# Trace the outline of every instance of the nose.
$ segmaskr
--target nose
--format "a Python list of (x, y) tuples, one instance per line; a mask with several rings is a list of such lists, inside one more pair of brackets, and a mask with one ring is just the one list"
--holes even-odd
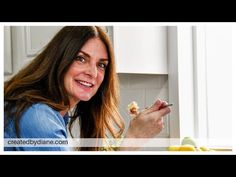
[(98, 73), (96, 64), (95, 63), (91, 63), (88, 68), (87, 70), (87, 74), (92, 77), (95, 78), (97, 77), (97, 73)]

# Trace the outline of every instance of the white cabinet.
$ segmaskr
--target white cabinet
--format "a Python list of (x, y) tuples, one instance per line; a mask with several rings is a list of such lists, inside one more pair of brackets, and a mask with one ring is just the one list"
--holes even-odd
[(27, 57), (33, 57), (49, 42), (59, 29), (61, 29), (61, 26), (27, 26), (29, 27), (24, 27), (25, 29), (25, 43), (26, 53)]
[[(10, 27), (5, 27), (6, 31), (4, 31), (5, 39), (5, 60), (5, 74), (4, 78), (5, 80), (15, 74), (34, 58), (44, 47), (52, 38), (61, 27), (59, 26), (12, 26)], [(12, 40), (7, 40), (10, 39)], [(9, 51), (12, 50), (11, 52)]]
[(117, 68), (117, 73), (132, 73), (153, 74), (168, 74), (167, 67), (167, 27), (163, 26), (114, 26), (113, 31), (113, 38)]
[(5, 26), (4, 29), (4, 73), (5, 75), (9, 75), (12, 74), (12, 56), (11, 39), (11, 27), (9, 26)]

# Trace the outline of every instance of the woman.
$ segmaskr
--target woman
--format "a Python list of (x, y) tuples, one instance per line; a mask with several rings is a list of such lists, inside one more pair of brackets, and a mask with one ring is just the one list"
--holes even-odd
[[(23, 69), (11, 79), (5, 83), (4, 90), (5, 129), (4, 134), (4, 138), (67, 138), (68, 134), (66, 130), (69, 116), (68, 111), (73, 109), (73, 115), (70, 115), (69, 128), (70, 134), (74, 120), (79, 117), (80, 138), (106, 138), (108, 134), (115, 138), (119, 138), (123, 134), (124, 128), (123, 120), (118, 112), (119, 98), (119, 93), (118, 80), (115, 69), (115, 63), (113, 49), (108, 36), (100, 27), (88, 26), (75, 26), (62, 28), (46, 47), (28, 66)], [(160, 132), (163, 127), (162, 117), (171, 111), (169, 108), (158, 109), (167, 103), (158, 100), (152, 107), (140, 113), (131, 123), (125, 137), (131, 138), (140, 137), (151, 137)], [(57, 147), (21, 147), (5, 148), (5, 150), (69, 150), (65, 147)], [(82, 147), (78, 150), (99, 150), (99, 147)]]

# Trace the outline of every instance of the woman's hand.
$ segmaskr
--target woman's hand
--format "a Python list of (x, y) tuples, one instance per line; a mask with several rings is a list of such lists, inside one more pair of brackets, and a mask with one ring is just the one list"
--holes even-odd
[(165, 106), (167, 103), (158, 99), (151, 107), (146, 109), (142, 111), (135, 117), (131, 120), (129, 127), (126, 134), (125, 138), (151, 138), (159, 134), (164, 127), (163, 121), (163, 117), (167, 114), (170, 113), (170, 108)]
[[(130, 123), (129, 127), (125, 136), (125, 139), (130, 138), (152, 138), (159, 134), (164, 127), (163, 121), (163, 117), (169, 113), (171, 111), (169, 107), (164, 106), (168, 104), (167, 103), (158, 99), (152, 106), (142, 111), (133, 118), (130, 122)], [(122, 148), (119, 150), (133, 150), (136, 148)], [(127, 140), (126, 143), (128, 142)]]

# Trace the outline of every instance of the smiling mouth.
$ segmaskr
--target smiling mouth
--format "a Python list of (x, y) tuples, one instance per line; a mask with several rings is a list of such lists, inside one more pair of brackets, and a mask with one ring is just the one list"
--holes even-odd
[(83, 86), (88, 87), (86, 88), (91, 88), (95, 85), (94, 84), (84, 81), (79, 80), (75, 80), (76, 82)]

